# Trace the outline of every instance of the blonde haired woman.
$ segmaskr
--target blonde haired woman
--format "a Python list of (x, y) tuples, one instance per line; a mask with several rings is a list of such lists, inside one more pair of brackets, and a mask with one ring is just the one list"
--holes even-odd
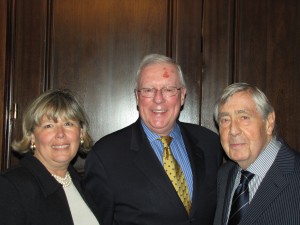
[(0, 177), (0, 225), (23, 225), (27, 224), (34, 225), (98, 225), (99, 223), (93, 211), (93, 204), (89, 196), (84, 190), (81, 184), (80, 177), (70, 163), (74, 159), (79, 149), (86, 152), (91, 146), (91, 139), (89, 133), (88, 121), (85, 112), (76, 97), (69, 90), (51, 90), (44, 93), (35, 100), (33, 102), (26, 111), (23, 118), (23, 137), (19, 142), (15, 141), (13, 145), (14, 150), (24, 154), (19, 166), (4, 172)]

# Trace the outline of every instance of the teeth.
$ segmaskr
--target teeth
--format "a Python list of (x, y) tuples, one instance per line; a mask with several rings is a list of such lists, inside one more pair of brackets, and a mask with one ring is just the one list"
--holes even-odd
[(159, 113), (166, 112), (166, 110), (153, 110), (153, 112)]
[(68, 145), (54, 145), (56, 146), (52, 146), (52, 148), (66, 148), (70, 146)]

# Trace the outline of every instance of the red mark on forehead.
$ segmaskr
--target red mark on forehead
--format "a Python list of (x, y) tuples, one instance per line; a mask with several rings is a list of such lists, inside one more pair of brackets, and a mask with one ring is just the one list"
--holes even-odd
[(165, 69), (167, 68), (163, 68), (164, 70), (163, 77), (165, 78), (169, 78), (170, 76), (167, 70)]

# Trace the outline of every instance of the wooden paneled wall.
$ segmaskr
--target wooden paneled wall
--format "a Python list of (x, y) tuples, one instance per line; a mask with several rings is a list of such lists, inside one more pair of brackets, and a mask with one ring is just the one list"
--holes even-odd
[[(145, 54), (154, 53), (166, 54), (177, 60), (185, 73), (188, 89), (186, 103), (180, 117), (182, 121), (201, 124), (217, 132), (212, 115), (214, 103), (221, 90), (229, 84), (234, 82), (243, 81), (255, 84), (265, 92), (275, 107), (281, 134), (293, 148), (300, 150), (299, 104), (300, 90), (298, 86), (300, 82), (298, 56), (299, 51), (300, 7), (298, 0), (255, 0), (251, 1), (229, 0), (146, 0), (140, 1), (126, 0), (0, 0), (0, 51), (0, 96), (3, 101), (0, 105), (1, 115), (3, 119), (0, 123), (1, 163), (1, 170), (18, 163), (18, 159), (7, 155), (10, 151), (10, 143), (12, 139), (19, 139), (22, 134), (21, 126), (22, 114), (25, 108), (30, 101), (45, 90), (51, 88), (69, 88), (79, 95), (90, 118), (92, 138), (96, 140), (109, 133), (128, 125), (138, 118), (133, 90), (135, 86), (135, 75), (139, 62)], [(16, 119), (10, 117), (10, 112), (14, 107), (15, 102), (19, 113)], [(84, 161), (79, 160), (77, 167), (81, 171)]]
[(6, 55), (7, 49), (6, 45), (7, 35), (7, 11), (7, 1), (1, 0), (0, 1), (0, 145), (2, 148), (2, 151), (0, 149), (0, 161), (1, 165), (3, 165), (6, 158), (6, 154), (3, 150), (4, 149), (6, 149), (3, 140), (6, 136), (5, 134), (5, 130), (4, 130), (6, 126), (5, 122), (6, 120), (6, 114), (7, 114), (5, 106), (5, 91), (6, 87), (5, 82), (5, 71), (7, 70), (6, 63)]

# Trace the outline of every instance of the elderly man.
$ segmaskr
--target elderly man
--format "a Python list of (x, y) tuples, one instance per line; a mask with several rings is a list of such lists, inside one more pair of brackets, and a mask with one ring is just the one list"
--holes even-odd
[(275, 112), (264, 93), (260, 91), (257, 87), (244, 83), (236, 83), (229, 86), (224, 90), (216, 104), (215, 111), (215, 118), (219, 126), (221, 143), (227, 155), (231, 159), (220, 168), (218, 178), (218, 198), (217, 209), (214, 222), (215, 225), (231, 225), (235, 224), (246, 225), (300, 225), (300, 157), (298, 153), (289, 148), (287, 144), (281, 139), (276, 136), (275, 128)]
[(141, 63), (137, 73), (137, 82), (135, 92), (136, 101), (140, 116), (136, 122), (125, 128), (104, 137), (97, 142), (86, 160), (86, 186), (92, 195), (98, 207), (98, 211), (103, 220), (102, 225), (116, 224), (121, 225), (163, 225), (212, 224), (216, 205), (217, 171), (222, 161), (222, 155), (221, 146), (217, 134), (203, 127), (178, 121), (179, 114), (185, 100), (186, 88), (180, 66), (168, 57), (156, 54), (152, 54), (145, 57)]

